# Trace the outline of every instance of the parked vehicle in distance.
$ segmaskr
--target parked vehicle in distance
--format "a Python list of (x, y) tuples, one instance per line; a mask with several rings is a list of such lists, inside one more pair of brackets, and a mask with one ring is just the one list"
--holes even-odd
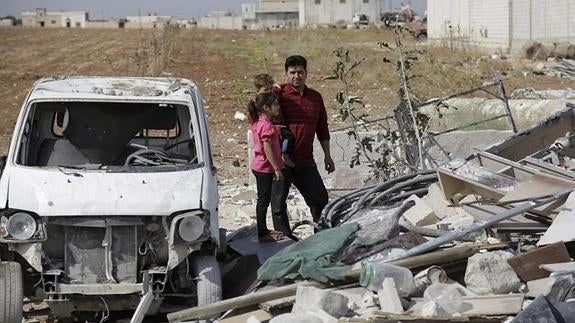
[(399, 26), (403, 26), (406, 24), (406, 20), (405, 16), (402, 12), (398, 11), (391, 11), (389, 12), (384, 12), (382, 15), (381, 20), (387, 28), (388, 27)]
[(413, 35), (416, 40), (419, 41), (423, 41), (427, 40), (427, 26), (423, 25), (418, 27), (413, 31)]
[(9, 323), (22, 322), (22, 295), (33, 297), (36, 288), (41, 289), (54, 316), (60, 318), (72, 317), (73, 312), (92, 312), (134, 310), (133, 322), (141, 321), (144, 315), (158, 313), (163, 302), (174, 301), (186, 307), (211, 303), (222, 298), (220, 269), (215, 257), (219, 243), (217, 183), (208, 129), (200, 91), (194, 83), (186, 79), (117, 77), (52, 77), (37, 81), (26, 98), (16, 124), (7, 157), (0, 160), (0, 297), (5, 303), (0, 306), (0, 322)]
[(367, 25), (369, 24), (369, 20), (366, 14), (357, 14), (352, 17), (352, 23), (356, 25)]

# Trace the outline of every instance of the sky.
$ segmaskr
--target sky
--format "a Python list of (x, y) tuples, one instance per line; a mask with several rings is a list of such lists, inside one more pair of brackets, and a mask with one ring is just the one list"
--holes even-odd
[[(88, 11), (90, 20), (117, 18), (123, 18), (127, 16), (147, 15), (154, 12), (158, 15), (167, 15), (177, 17), (193, 17), (195, 18), (206, 15), (215, 10), (228, 10), (235, 13), (239, 13), (243, 3), (257, 3), (260, 1), (254, 0), (0, 0), (0, 17), (10, 15), (19, 17), (21, 12), (31, 10), (38, 8), (45, 8), (49, 11)], [(424, 12), (426, 7), (426, 0), (411, 0), (413, 9), (420, 14)], [(386, 11), (389, 7), (391, 1), (391, 6), (395, 8), (401, 4), (402, 0), (382, 0), (382, 5)]]

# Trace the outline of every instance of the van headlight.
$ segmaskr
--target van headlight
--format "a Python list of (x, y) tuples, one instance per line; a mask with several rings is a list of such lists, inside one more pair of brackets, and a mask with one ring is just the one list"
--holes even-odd
[(182, 239), (188, 242), (192, 242), (197, 240), (201, 237), (204, 232), (205, 223), (203, 219), (196, 215), (191, 215), (186, 217), (179, 221), (178, 228), (178, 233)]
[(202, 212), (195, 211), (193, 212), (188, 212), (177, 215), (173, 218), (171, 226), (171, 243), (190, 243), (202, 241), (209, 237), (209, 214)]
[(30, 214), (22, 212), (16, 212), (10, 216), (7, 220), (5, 229), (7, 233), (15, 239), (20, 240), (27, 240), (33, 237), (37, 230), (37, 224), (35, 219)]

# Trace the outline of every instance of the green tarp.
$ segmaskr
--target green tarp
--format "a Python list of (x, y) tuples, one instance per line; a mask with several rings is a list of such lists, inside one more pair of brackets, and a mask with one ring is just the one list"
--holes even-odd
[(296, 279), (310, 279), (324, 283), (334, 280), (341, 280), (350, 267), (343, 264), (337, 261), (337, 257), (343, 249), (350, 245), (355, 238), (355, 234), (359, 228), (358, 223), (350, 223), (338, 227), (322, 231), (308, 238), (287, 247), (270, 258), (262, 265), (258, 271), (258, 279), (264, 281), (276, 280), (281, 278)]

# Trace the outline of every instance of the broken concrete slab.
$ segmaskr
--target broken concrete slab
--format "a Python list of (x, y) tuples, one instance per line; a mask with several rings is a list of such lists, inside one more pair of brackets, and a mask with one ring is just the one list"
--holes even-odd
[(399, 314), (403, 312), (403, 307), (396, 287), (393, 278), (385, 278), (383, 282), (382, 287), (378, 292), (378, 298), (381, 311), (388, 313)]
[(562, 271), (567, 272), (575, 272), (575, 262), (571, 261), (569, 262), (555, 263), (547, 264), (543, 264), (539, 266), (540, 268), (545, 270), (551, 273), (556, 272)]
[(518, 255), (507, 260), (509, 264), (523, 281), (528, 281), (546, 277), (549, 275), (549, 272), (543, 269), (539, 268), (540, 265), (548, 263), (557, 263), (570, 261), (570, 256), (563, 242), (559, 242), (544, 247), (535, 249), (525, 253)]
[[(438, 183), (434, 183), (429, 186), (427, 195), (422, 200), (433, 210), (434, 214), (437, 218), (442, 219), (453, 216), (463, 216), (468, 214), (463, 208), (459, 207), (454, 207), (450, 202), (446, 200), (442, 190)], [(461, 201), (466, 201), (465, 199)]]
[(436, 223), (439, 219), (435, 215), (433, 209), (428, 206), (423, 200), (416, 195), (412, 195), (405, 201), (414, 201), (415, 205), (404, 212), (403, 217), (410, 223), (416, 226), (423, 226), (430, 225)]
[(560, 241), (567, 242), (575, 240), (575, 230), (572, 229), (575, 227), (575, 216), (573, 216), (575, 209), (575, 193), (571, 193), (567, 199), (560, 212), (542, 237), (536, 245), (541, 246)]
[(511, 252), (503, 251), (494, 251), (475, 255), (469, 258), (465, 275), (465, 281), (467, 288), (478, 295), (499, 294), (503, 294), (517, 292), (521, 284), (521, 282), (513, 269), (506, 261), (514, 256)]
[[(460, 314), (465, 317), (469, 316), (492, 315), (514, 315), (518, 313), (522, 310), (524, 299), (524, 294), (510, 294), (506, 295), (496, 295), (474, 296), (463, 296), (461, 310)], [(440, 316), (445, 314), (437, 304), (429, 304), (434, 302), (427, 302), (420, 298), (414, 298), (415, 304), (409, 311), (415, 315), (420, 315), (425, 316), (424, 313), (428, 316)]]
[(533, 280), (527, 282), (527, 289), (526, 296), (531, 298), (535, 298), (541, 295), (547, 295), (550, 291), (552, 283), (552, 279), (548, 277), (544, 278)]
[(296, 294), (296, 300), (291, 313), (304, 313), (308, 311), (315, 311), (320, 309), (323, 310), (330, 315), (337, 318), (345, 316), (350, 313), (350, 309), (348, 306), (349, 301), (347, 297), (329, 290), (325, 290), (313, 287), (298, 287)]
[[(354, 311), (361, 308), (363, 303), (365, 293), (370, 293), (372, 300), (373, 298), (373, 292), (369, 291), (367, 288), (363, 287), (354, 287), (356, 288), (336, 289), (332, 292), (342, 295), (348, 299), (348, 307)], [(372, 305), (375, 306), (375, 304)]]
[(275, 317), (270, 320), (269, 323), (323, 323), (322, 319), (318, 317), (313, 315), (309, 315), (308, 313), (285, 313), (287, 314), (282, 314)]

